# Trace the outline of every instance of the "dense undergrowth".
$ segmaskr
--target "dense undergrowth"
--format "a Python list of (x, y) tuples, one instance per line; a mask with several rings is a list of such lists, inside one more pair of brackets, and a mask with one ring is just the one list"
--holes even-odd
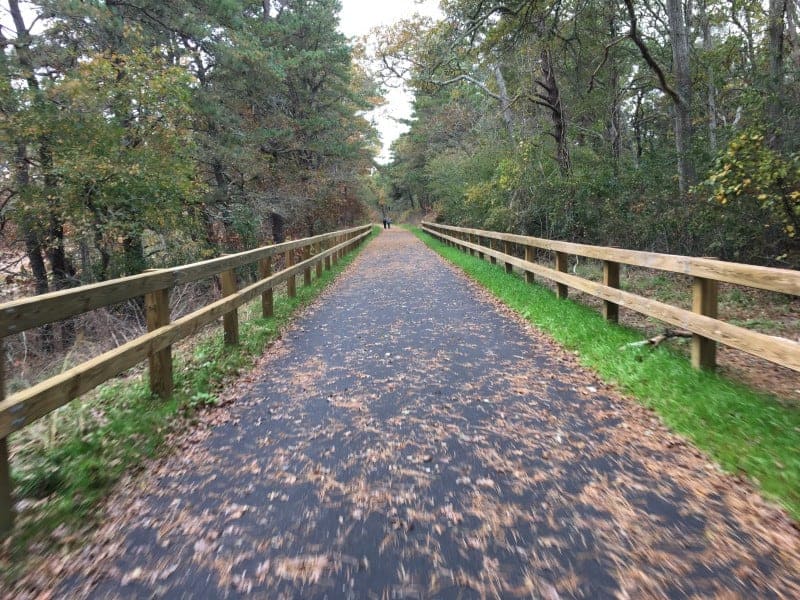
[[(241, 372), (251, 367), (269, 344), (279, 337), (299, 309), (310, 304), (358, 254), (358, 250), (347, 255), (308, 287), (298, 285), (296, 298), (289, 298), (284, 291), (274, 293), (274, 317), (262, 318), (260, 299), (240, 308), (240, 346), (225, 347), (221, 327), (214, 327), (175, 352), (175, 393), (169, 400), (161, 400), (150, 393), (145, 369), (101, 386), (93, 393), (59, 410), (73, 415), (65, 415), (61, 422), (74, 425), (54, 444), (25, 444), (25, 450), (13, 455), (12, 465), (16, 499), (22, 501), (15, 528), (0, 551), (0, 570), (9, 581), (24, 571), (27, 551), (31, 544), (55, 541), (68, 545), (72, 540), (79, 542), (83, 530), (92, 527), (98, 505), (122, 475), (141, 467), (145, 460), (167, 450), (165, 440), (169, 433), (193, 425), (198, 410), (217, 404), (220, 392)], [(368, 241), (379, 232), (376, 227)]]
[(668, 426), (689, 438), (697, 446), (714, 458), (726, 471), (747, 476), (768, 496), (785, 506), (795, 519), (800, 519), (800, 410), (784, 405), (775, 397), (756, 392), (711, 372), (694, 370), (684, 356), (666, 347), (621, 351), (620, 346), (643, 339), (641, 333), (623, 326), (608, 323), (594, 310), (571, 300), (559, 300), (552, 291), (539, 285), (526, 283), (518, 274), (506, 274), (501, 264), (496, 266), (448, 246), (417, 229), (415, 233), (429, 246), (457, 266), (532, 324), (545, 331), (568, 349), (575, 352), (584, 365), (658, 413)]

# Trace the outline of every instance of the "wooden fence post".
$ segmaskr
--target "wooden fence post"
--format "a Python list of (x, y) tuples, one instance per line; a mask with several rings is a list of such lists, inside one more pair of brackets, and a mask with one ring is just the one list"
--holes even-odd
[[(511, 243), (507, 241), (503, 241), (503, 252), (508, 255), (511, 255), (512, 251)], [(510, 263), (505, 263), (505, 269), (506, 273), (513, 273), (513, 265)]]
[[(0, 539), (13, 528), (13, 520), (12, 485), (9, 459), (8, 442), (8, 438), (0, 438)], [(0, 403), (5, 397), (5, 359), (4, 340), (0, 337)]]
[[(556, 252), (556, 262), (555, 266), (557, 271), (566, 273), (568, 268), (568, 255), (562, 252)], [(560, 299), (565, 299), (568, 295), (568, 288), (565, 284), (557, 283), (557, 297)]]
[[(603, 260), (603, 284), (613, 288), (618, 289), (620, 284), (620, 275), (619, 263), (611, 261)], [(603, 304), (603, 316), (607, 321), (618, 322), (619, 314), (619, 305), (615, 303), (605, 300)]]
[[(717, 319), (718, 301), (718, 281), (699, 277), (695, 277), (693, 284), (693, 312)], [(692, 337), (691, 356), (692, 366), (696, 369), (714, 369), (716, 365), (716, 342), (694, 333)]]
[[(171, 351), (171, 345), (161, 350), (149, 355), (149, 372), (150, 390), (161, 398), (168, 398), (173, 393), (173, 367)], [(148, 333), (170, 324), (169, 288), (146, 293), (144, 301), (147, 327)]]
[[(293, 275), (288, 278), (287, 283), (287, 295), (291, 298), (296, 298), (296, 277), (297, 276)], [(286, 253), (286, 268), (292, 267), (295, 263), (294, 258), (294, 251), (289, 249)]]
[[(239, 332), (238, 309), (235, 309), (223, 315), (224, 335), (224, 344), (234, 346), (239, 344)], [(237, 293), (237, 283), (235, 269), (231, 269), (220, 273), (222, 288), (222, 296), (226, 297)]]
[[(476, 241), (477, 245), (481, 246), (485, 245), (482, 243), (484, 242), (483, 238), (479, 235), (476, 236)], [(485, 256), (483, 252), (479, 250), (478, 255), (479, 259), (484, 260)]]
[[(531, 246), (525, 246), (525, 261), (531, 263), (535, 262), (535, 249)], [(525, 274), (526, 282), (530, 284), (535, 282), (534, 273), (526, 270)]]
[[(274, 316), (274, 299), (273, 288), (270, 288), (262, 294), (262, 317), (267, 318)], [(259, 269), (261, 279), (266, 279), (272, 275), (272, 256), (269, 256), (259, 261)]]
[[(318, 280), (323, 274), (323, 263), (321, 258), (316, 261), (316, 276)], [(321, 254), (323, 250), (323, 244), (320, 240), (315, 246), (315, 255)]]
[[(311, 269), (310, 265), (306, 266), (303, 272), (304, 278), (304, 287), (309, 287), (311, 284)], [(304, 246), (303, 253), (303, 261), (307, 260), (311, 258), (311, 244)]]
[[(337, 250), (333, 252), (332, 257), (332, 263), (335, 267), (338, 263), (339, 257), (339, 251)], [(340, 236), (335, 236), (332, 242), (334, 247), (335, 246), (339, 244)]]
[[(488, 243), (488, 247), (491, 249), (496, 249), (496, 244), (495, 244), (493, 239), (491, 238), (487, 239)], [(493, 265), (497, 264), (497, 260), (495, 256), (490, 256), (490, 261)]]
[[(325, 270), (330, 270), (331, 268), (331, 256), (327, 254), (324, 260), (324, 264)], [(329, 249), (332, 245), (331, 241), (327, 239), (324, 243), (324, 248), (325, 250)]]

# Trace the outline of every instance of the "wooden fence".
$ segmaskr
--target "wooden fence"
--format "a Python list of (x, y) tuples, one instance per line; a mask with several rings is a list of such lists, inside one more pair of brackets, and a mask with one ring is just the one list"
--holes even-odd
[[(289, 296), (296, 295), (296, 277), (302, 272), (305, 285), (310, 285), (312, 269), (320, 276), (323, 268), (329, 269), (347, 252), (359, 245), (371, 233), (372, 225), (358, 227), (292, 241), (178, 267), (148, 271), (142, 274), (0, 304), (0, 357), (4, 356), (3, 338), (36, 327), (64, 320), (92, 310), (143, 297), (148, 333), (75, 367), (4, 399), (4, 360), (0, 360), (0, 534), (12, 527), (11, 484), (7, 436), (148, 358), (151, 390), (163, 398), (171, 395), (173, 387), (171, 345), (196, 333), (203, 327), (223, 317), (225, 344), (238, 345), (238, 307), (261, 295), (263, 316), (271, 316), (273, 309), (273, 289), (285, 281)], [(175, 286), (219, 275), (223, 295), (221, 299), (175, 321), (170, 321), (169, 294)], [(258, 264), (260, 280), (238, 290), (235, 268)], [(272, 274), (273, 257), (285, 256), (285, 269)], [(303, 256), (300, 262), (295, 261), (296, 252)]]
[[(617, 322), (620, 306), (684, 329), (692, 333), (691, 361), (695, 368), (714, 368), (716, 361), (716, 342), (721, 343), (800, 372), (800, 342), (749, 330), (717, 319), (717, 297), (718, 283), (723, 282), (800, 296), (800, 271), (755, 266), (710, 259), (645, 252), (557, 241), (525, 236), (423, 222), (422, 229), (449, 244), (482, 258), (487, 255), (493, 263), (501, 260), (509, 273), (516, 266), (524, 272), (531, 283), (535, 274), (556, 282), (558, 298), (566, 298), (570, 287), (602, 299), (604, 318)], [(693, 307), (691, 311), (620, 290), (620, 264), (678, 273), (693, 277)], [(594, 282), (566, 272), (570, 254), (603, 261), (603, 283)], [(553, 253), (553, 269), (534, 262), (536, 250), (547, 250)], [(515, 256), (515, 250), (526, 258)]]

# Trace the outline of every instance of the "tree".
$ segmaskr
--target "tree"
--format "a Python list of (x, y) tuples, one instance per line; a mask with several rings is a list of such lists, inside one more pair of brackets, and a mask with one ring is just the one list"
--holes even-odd
[[(410, 21), (386, 31), (376, 45), (385, 76), (405, 77), (417, 94), (411, 130), (395, 145), (395, 161), (388, 169), (389, 192), (399, 198), (425, 199), (447, 221), (477, 226), (490, 226), (543, 236), (666, 251), (765, 261), (792, 248), (788, 235), (773, 241), (763, 234), (785, 219), (794, 227), (791, 171), (798, 144), (797, 130), (800, 82), (796, 69), (796, 2), (778, 1), (767, 6), (757, 0), (685, 2), (680, 1), (595, 3), (578, 0), (450, 0), (443, 4), (444, 22)], [(766, 146), (743, 162), (763, 172), (757, 193), (737, 196), (743, 218), (737, 221), (729, 203), (707, 202), (707, 189), (692, 187), (700, 172), (719, 173), (728, 159), (725, 155), (744, 130), (764, 133)], [(757, 178), (743, 170), (728, 170), (726, 187), (756, 185)], [(450, 125), (451, 137), (443, 135), (443, 122), (469, 107), (469, 127)], [(769, 180), (767, 163), (784, 176)], [(777, 212), (757, 208), (770, 202)]]

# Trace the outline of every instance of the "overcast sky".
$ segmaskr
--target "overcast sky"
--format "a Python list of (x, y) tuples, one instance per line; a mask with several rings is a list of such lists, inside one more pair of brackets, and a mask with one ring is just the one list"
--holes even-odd
[[(438, 6), (438, 0), (341, 0), (342, 6), (340, 30), (347, 36), (356, 37), (366, 35), (372, 28), (391, 24), (416, 13), (433, 17), (441, 16)], [(381, 135), (383, 146), (380, 162), (388, 162), (388, 146), (407, 128), (397, 122), (397, 119), (408, 119), (411, 115), (411, 95), (407, 90), (392, 89), (387, 92), (387, 104), (377, 110), (371, 115)]]

